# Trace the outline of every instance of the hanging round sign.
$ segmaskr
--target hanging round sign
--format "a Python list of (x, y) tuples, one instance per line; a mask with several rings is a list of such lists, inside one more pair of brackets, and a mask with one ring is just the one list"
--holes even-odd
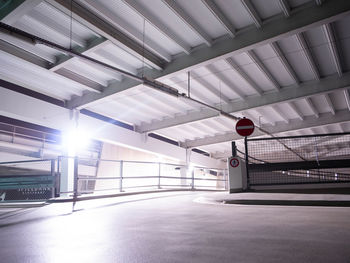
[(236, 132), (240, 135), (245, 137), (250, 135), (254, 132), (254, 128), (255, 128), (254, 124), (250, 119), (244, 118), (242, 119), (240, 119), (236, 124)]

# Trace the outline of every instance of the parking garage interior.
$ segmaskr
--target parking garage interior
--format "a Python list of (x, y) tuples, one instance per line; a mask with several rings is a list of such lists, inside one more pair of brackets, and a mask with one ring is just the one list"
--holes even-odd
[(350, 262), (350, 79), (350, 2), (344, 0), (0, 0), (0, 262)]

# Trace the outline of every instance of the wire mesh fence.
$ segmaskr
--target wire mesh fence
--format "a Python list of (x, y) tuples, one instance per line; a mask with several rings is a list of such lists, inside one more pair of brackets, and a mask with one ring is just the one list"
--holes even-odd
[(45, 200), (52, 198), (55, 194), (55, 189), (56, 179), (55, 170), (56, 160), (50, 160), (49, 160), (5, 162), (0, 163), (0, 202), (11, 201), (22, 201)]
[(279, 137), (247, 139), (248, 151), (248, 169), (249, 175), (248, 179), (250, 185), (296, 184), (307, 183), (333, 183), (350, 182), (350, 133), (337, 133), (331, 134), (300, 136)]

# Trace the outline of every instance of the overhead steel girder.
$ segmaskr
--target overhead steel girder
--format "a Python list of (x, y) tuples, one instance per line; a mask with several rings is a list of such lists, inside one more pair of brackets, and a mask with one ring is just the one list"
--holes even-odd
[[(350, 73), (345, 73), (340, 79), (338, 74), (322, 79), (319, 81), (314, 81), (300, 84), (300, 86), (296, 87), (295, 86), (281, 89), (280, 91), (262, 95), (262, 96), (247, 97), (245, 101), (236, 101), (222, 106), (222, 110), (229, 113), (233, 113), (254, 108), (276, 104), (278, 103), (292, 101), (304, 98), (308, 98), (314, 95), (328, 93), (337, 90), (344, 89), (350, 85)], [(149, 132), (175, 126), (181, 125), (187, 123), (201, 120), (218, 116), (218, 113), (209, 109), (203, 109), (203, 110), (195, 112), (169, 119), (145, 124), (135, 128), (140, 132)]]
[(46, 0), (51, 4), (63, 12), (70, 15), (71, 10), (74, 19), (115, 44), (128, 52), (141, 60), (144, 56), (145, 63), (158, 70), (162, 69), (164, 61), (147, 50), (146, 50), (139, 44), (130, 39), (126, 34), (122, 32), (105, 22), (97, 16), (88, 10), (79, 5), (76, 1), (72, 1), (72, 7), (71, 5), (71, 1), (67, 0)]
[(3, 1), (0, 7), (0, 21), (7, 24), (11, 25), (28, 12), (43, 1), (44, 0), (33, 0), (29, 1), (21, 0), (14, 0), (10, 1)]
[(215, 17), (221, 24), (225, 29), (227, 32), (231, 37), (235, 37), (236, 33), (236, 30), (232, 24), (227, 18), (225, 15), (216, 4), (214, 1), (210, 0), (202, 0), (202, 2), (211, 12)]
[[(228, 58), (232, 56), (278, 40), (307, 30), (314, 27), (337, 20), (349, 14), (350, 14), (350, 1), (337, 0), (327, 1), (316, 9), (313, 4), (294, 13), (287, 19), (283, 17), (265, 23), (261, 29), (253, 28), (238, 35), (233, 39), (224, 39), (215, 41), (211, 47), (203, 47), (194, 49), (190, 55), (185, 55), (175, 58), (172, 62), (165, 64), (163, 71), (155, 70), (145, 70), (144, 74), (151, 78), (161, 80), (166, 78), (170, 78), (180, 73), (187, 72), (192, 69), (210, 64), (214, 61)], [(103, 99), (117, 93), (121, 90), (116, 88), (115, 92), (102, 93), (98, 96), (93, 98), (87, 94), (81, 97), (75, 98), (68, 102), (71, 108), (80, 108), (85, 107), (89, 104), (97, 100)], [(131, 83), (128, 87), (122, 89), (135, 87)], [(55, 0), (61, 2), (62, 0)]]
[[(288, 123), (281, 122), (274, 126), (270, 125), (262, 125), (262, 128), (272, 134), (289, 131), (298, 130), (332, 124), (341, 123), (350, 121), (350, 115), (348, 110), (339, 111), (334, 115), (330, 113), (321, 113), (318, 119), (313, 116), (309, 116), (305, 117), (303, 121), (294, 119), (289, 121)], [(235, 133), (231, 132), (229, 133), (212, 136), (199, 139), (186, 141), (180, 144), (181, 147), (189, 148), (226, 142), (227, 142), (244, 138)], [(265, 134), (260, 131), (256, 129), (252, 137), (260, 136)]]
[(2, 40), (0, 40), (0, 50), (15, 56), (29, 62), (41, 67), (44, 68), (48, 69), (49, 67), (49, 62), (48, 62), (33, 54), (29, 52), (15, 46), (9, 43)]
[(174, 32), (171, 30), (165, 25), (155, 16), (151, 14), (151, 13), (135, 0), (123, 0), (125, 4), (126, 4), (146, 20), (153, 26), (159, 30), (162, 34), (172, 41), (182, 49), (182, 51), (186, 53), (186, 54), (190, 54), (191, 50), (191, 46), (188, 44), (180, 37)]

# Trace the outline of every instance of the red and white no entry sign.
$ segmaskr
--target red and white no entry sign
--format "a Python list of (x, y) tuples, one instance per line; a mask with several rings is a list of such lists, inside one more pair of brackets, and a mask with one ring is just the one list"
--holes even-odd
[(249, 119), (245, 118), (241, 119), (236, 123), (236, 131), (239, 135), (243, 136), (247, 136), (251, 135), (254, 131), (255, 125), (254, 127), (254, 123)]
[(230, 163), (231, 167), (236, 168), (234, 167), (238, 167), (239, 163), (239, 160), (236, 158), (232, 158), (230, 161)]

